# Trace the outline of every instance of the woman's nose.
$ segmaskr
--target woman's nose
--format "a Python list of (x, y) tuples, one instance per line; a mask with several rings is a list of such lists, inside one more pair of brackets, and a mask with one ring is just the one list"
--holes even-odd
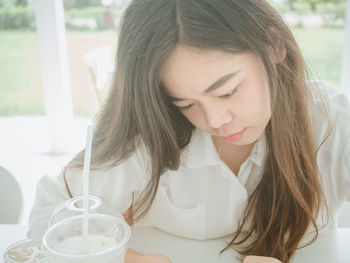
[(221, 103), (216, 104), (208, 106), (205, 110), (205, 114), (207, 123), (211, 128), (215, 129), (219, 128), (224, 125), (231, 122), (233, 120), (233, 116), (231, 112)]

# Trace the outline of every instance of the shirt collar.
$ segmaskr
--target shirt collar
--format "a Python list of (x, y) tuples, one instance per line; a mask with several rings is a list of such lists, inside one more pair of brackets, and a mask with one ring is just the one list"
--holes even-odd
[(220, 158), (217, 153), (211, 137), (211, 136), (203, 131), (198, 129), (194, 129), (190, 142), (184, 149), (181, 155), (181, 163), (183, 167), (188, 168), (195, 168), (200, 167), (211, 166), (220, 164)]
[(264, 131), (262, 134), (255, 143), (255, 144), (248, 158), (252, 160), (257, 166), (262, 167), (264, 164), (267, 152), (266, 136), (266, 132)]
[[(211, 136), (205, 132), (198, 129), (194, 129), (190, 142), (183, 150), (181, 157), (181, 166), (185, 168), (194, 168), (212, 166), (221, 164), (222, 162), (217, 152), (213, 142)], [(266, 137), (265, 130), (256, 142), (248, 158), (260, 167), (264, 165), (266, 154)]]

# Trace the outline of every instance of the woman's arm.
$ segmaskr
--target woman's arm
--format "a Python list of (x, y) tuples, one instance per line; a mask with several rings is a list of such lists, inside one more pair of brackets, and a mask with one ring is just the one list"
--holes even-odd
[(125, 257), (124, 263), (173, 263), (168, 258), (162, 255), (155, 254), (151, 254), (147, 255), (140, 253), (132, 249), (128, 248), (126, 252)]
[[(132, 249), (128, 248), (125, 255), (125, 259), (124, 262), (127, 263), (172, 263), (171, 260), (166, 257), (162, 255), (156, 254), (152, 254), (146, 255), (138, 252)], [(253, 256), (246, 256), (243, 261), (243, 263), (280, 263), (282, 262), (274, 258), (269, 257)]]
[(282, 262), (274, 258), (269, 257), (253, 256), (246, 256), (243, 261), (243, 263), (280, 263)]

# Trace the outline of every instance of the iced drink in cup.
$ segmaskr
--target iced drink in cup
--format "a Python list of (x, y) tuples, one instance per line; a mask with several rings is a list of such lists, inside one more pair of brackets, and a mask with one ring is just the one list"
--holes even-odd
[(47, 263), (124, 263), (124, 257), (127, 247), (127, 243), (130, 237), (130, 228), (126, 222), (120, 218), (108, 215), (100, 214), (89, 214), (89, 232), (87, 236), (82, 235), (82, 230), (83, 216), (74, 216), (61, 221), (52, 226), (44, 235), (42, 245), (42, 249)]
[(4, 258), (4, 263), (44, 263), (44, 257), (41, 251), (40, 247), (41, 243), (34, 241), (30, 239), (26, 239), (17, 242), (13, 244), (9, 247), (6, 250), (3, 256)]

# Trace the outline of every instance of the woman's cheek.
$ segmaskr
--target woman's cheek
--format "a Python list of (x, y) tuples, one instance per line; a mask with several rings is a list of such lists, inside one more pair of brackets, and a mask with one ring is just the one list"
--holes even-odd
[(265, 119), (269, 114), (270, 116), (270, 107), (268, 98), (261, 92), (255, 92), (255, 94), (249, 94), (244, 100), (244, 107), (242, 104), (240, 108), (244, 109), (244, 114), (246, 118), (253, 119)]

